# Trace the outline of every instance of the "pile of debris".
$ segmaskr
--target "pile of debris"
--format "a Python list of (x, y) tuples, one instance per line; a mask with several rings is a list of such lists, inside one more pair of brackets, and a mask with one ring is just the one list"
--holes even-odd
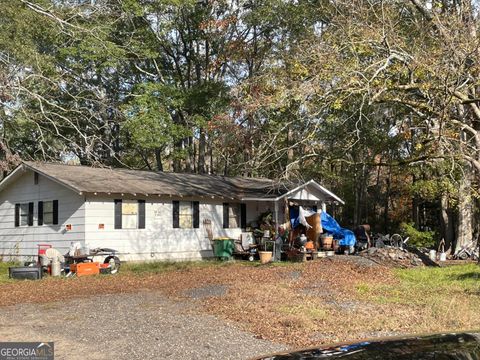
[(387, 247), (378, 248), (376, 247), (371, 247), (366, 250), (360, 252), (359, 255), (369, 259), (375, 262), (383, 265), (387, 265), (399, 267), (408, 267), (421, 266), (425, 265), (423, 260), (415, 253), (411, 252), (404, 248), (392, 247), (387, 246)]

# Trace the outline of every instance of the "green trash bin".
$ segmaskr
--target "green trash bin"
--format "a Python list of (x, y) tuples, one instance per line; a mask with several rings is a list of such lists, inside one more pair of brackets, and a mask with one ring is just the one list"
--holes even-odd
[(217, 238), (219, 239), (214, 239), (214, 255), (221, 260), (231, 260), (233, 256), (234, 246), (234, 241), (233, 239), (223, 238)]

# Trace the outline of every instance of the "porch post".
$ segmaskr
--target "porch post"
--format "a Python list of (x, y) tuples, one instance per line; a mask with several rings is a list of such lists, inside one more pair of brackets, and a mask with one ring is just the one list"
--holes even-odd
[(274, 213), (275, 229), (275, 233), (278, 234), (279, 226), (278, 206), (278, 201), (274, 201)]
[(322, 202), (322, 211), (325, 212), (326, 212), (326, 203), (324, 202)]

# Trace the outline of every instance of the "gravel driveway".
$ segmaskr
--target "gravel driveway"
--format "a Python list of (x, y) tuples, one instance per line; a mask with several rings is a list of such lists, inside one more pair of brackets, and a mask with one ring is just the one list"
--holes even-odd
[(107, 358), (126, 359), (243, 359), (271, 352), (282, 351), (287, 347), (257, 339), (251, 334), (242, 331), (220, 319), (195, 312), (195, 302), (175, 302), (167, 299), (158, 292), (145, 291), (135, 294), (105, 295), (94, 298), (83, 298), (66, 302), (56, 302), (44, 304), (24, 304), (0, 308), (0, 340), (5, 341), (55, 341), (55, 359), (103, 359)]

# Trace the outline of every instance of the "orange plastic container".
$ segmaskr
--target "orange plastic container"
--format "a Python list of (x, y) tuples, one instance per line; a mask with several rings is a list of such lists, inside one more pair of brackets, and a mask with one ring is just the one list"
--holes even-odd
[(70, 271), (75, 272), (77, 276), (77, 277), (100, 274), (99, 273), (100, 271), (98, 262), (92, 262), (88, 263), (82, 263), (74, 264), (70, 265)]

